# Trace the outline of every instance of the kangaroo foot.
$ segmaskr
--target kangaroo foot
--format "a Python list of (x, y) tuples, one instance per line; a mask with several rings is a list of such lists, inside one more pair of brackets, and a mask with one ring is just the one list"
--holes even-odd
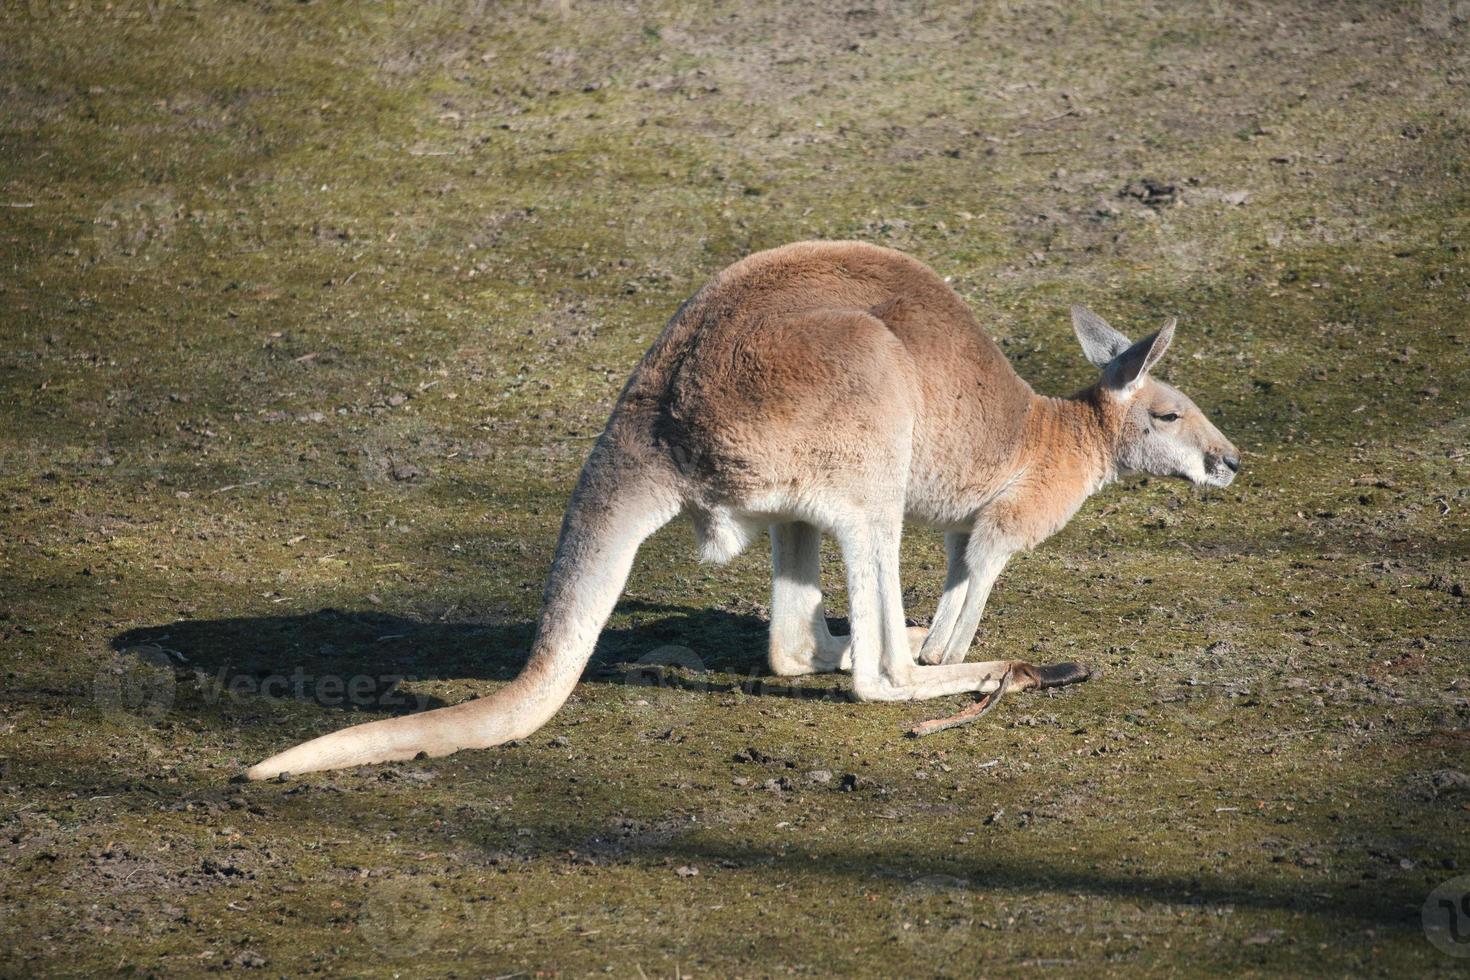
[(1084, 665), (1069, 662), (1054, 665), (1038, 666), (1023, 662), (1015, 662), (1013, 666), (1015, 690), (1045, 689), (1065, 686), (1086, 681), (1097, 675)]

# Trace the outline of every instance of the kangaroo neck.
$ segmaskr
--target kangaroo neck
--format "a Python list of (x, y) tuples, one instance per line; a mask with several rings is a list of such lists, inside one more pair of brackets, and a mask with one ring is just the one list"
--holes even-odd
[(1071, 397), (1061, 398), (1032, 394), (1017, 443), (1012, 472), (995, 501), (976, 520), (981, 529), (1017, 548), (1031, 548), (1063, 527), (1090, 495), (1115, 478), (1106, 406), (1090, 388)]

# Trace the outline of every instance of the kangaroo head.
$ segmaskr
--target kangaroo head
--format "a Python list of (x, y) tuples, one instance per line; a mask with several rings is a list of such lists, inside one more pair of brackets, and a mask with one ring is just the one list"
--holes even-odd
[(1188, 479), (1196, 485), (1224, 487), (1232, 482), (1239, 468), (1239, 451), (1184, 393), (1150, 376), (1150, 371), (1167, 350), (1173, 338), (1176, 320), (1170, 319), (1160, 330), (1134, 343), (1088, 309), (1078, 306), (1072, 309), (1074, 329), (1088, 359), (1103, 371), (1097, 390), (1111, 424), (1114, 464), (1120, 475), (1141, 474)]

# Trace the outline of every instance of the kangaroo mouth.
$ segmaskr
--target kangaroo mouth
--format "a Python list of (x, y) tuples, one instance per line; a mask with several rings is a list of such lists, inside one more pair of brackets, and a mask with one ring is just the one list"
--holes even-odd
[(1197, 485), (1219, 488), (1228, 487), (1234, 480), (1237, 473), (1223, 464), (1217, 464), (1205, 473), (1204, 478), (1196, 481)]

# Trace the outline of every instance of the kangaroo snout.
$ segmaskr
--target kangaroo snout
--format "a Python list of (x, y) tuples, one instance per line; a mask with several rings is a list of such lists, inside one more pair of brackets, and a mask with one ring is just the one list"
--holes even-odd
[(1229, 486), (1239, 471), (1241, 463), (1239, 452), (1233, 446), (1227, 449), (1213, 451), (1206, 454), (1206, 470), (1212, 484), (1222, 487)]

